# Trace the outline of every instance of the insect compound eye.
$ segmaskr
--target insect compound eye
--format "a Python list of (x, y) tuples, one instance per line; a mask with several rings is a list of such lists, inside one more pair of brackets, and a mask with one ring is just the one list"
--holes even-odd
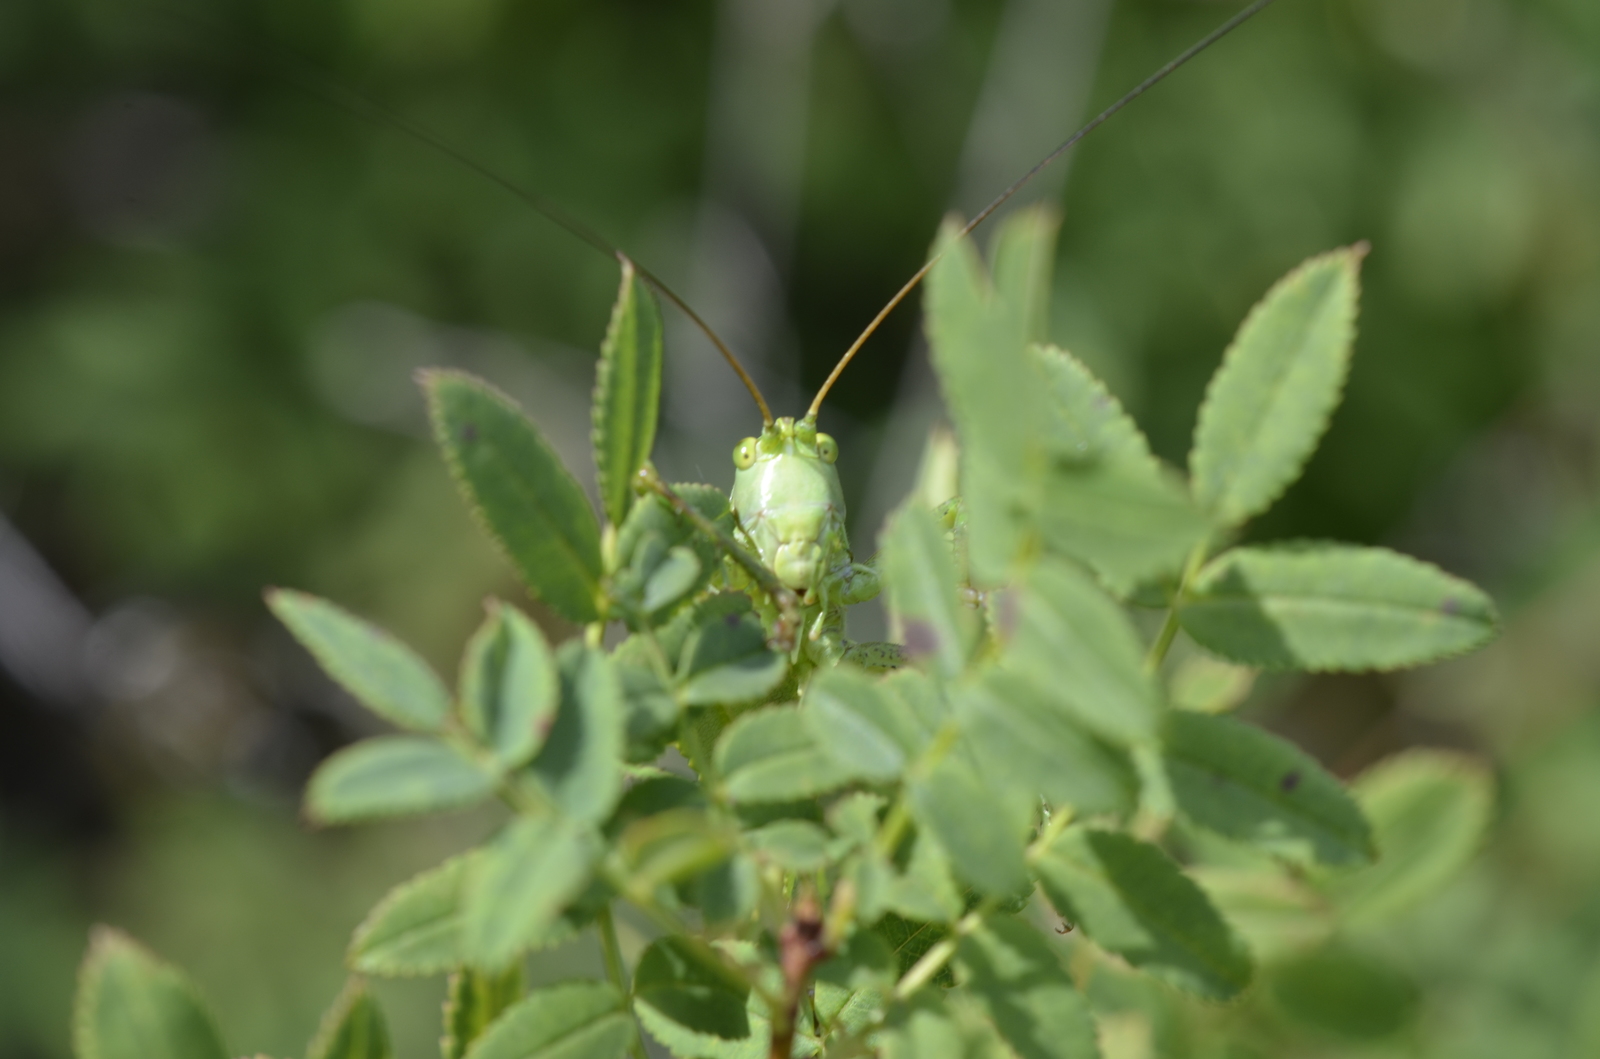
[(737, 469), (742, 470), (748, 469), (756, 462), (757, 450), (757, 442), (755, 438), (746, 438), (737, 445), (733, 453), (733, 460)]
[(838, 447), (836, 441), (830, 435), (819, 433), (816, 439), (816, 446), (819, 457), (826, 463), (833, 464), (838, 456)]

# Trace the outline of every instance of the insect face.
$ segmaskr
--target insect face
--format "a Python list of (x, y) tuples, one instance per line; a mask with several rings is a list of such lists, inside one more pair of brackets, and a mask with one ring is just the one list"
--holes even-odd
[(813, 419), (778, 418), (758, 438), (745, 439), (734, 451), (736, 471), (732, 502), (739, 523), (759, 555), (785, 586), (804, 595), (813, 592), (823, 576), (849, 552), (844, 537), (845, 506), (834, 462), (838, 447), (831, 437), (817, 432)]

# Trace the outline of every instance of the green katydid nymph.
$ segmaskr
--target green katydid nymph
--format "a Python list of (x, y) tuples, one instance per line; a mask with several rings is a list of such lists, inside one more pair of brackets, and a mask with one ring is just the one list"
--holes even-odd
[(783, 585), (798, 595), (808, 614), (803, 642), (816, 645), (811, 653), (831, 659), (841, 653), (842, 606), (867, 601), (879, 592), (879, 579), (872, 567), (854, 562), (847, 539), (843, 493), (835, 467), (839, 449), (833, 437), (818, 431), (813, 416), (797, 420), (785, 417), (769, 422), (759, 437), (744, 438), (734, 450), (735, 478), (731, 500), (736, 520), (746, 540)]

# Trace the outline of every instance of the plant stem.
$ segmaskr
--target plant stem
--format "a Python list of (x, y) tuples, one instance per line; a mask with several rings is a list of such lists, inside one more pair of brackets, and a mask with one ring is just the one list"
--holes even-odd
[(1155, 675), (1163, 663), (1179, 629), (1178, 608), (1184, 597), (1190, 584), (1206, 558), (1209, 540), (1202, 540), (1195, 546), (1186, 563), (1161, 629), (1146, 658), (1145, 668), (1146, 674)]
[[(627, 978), (617, 937), (611, 902), (607, 901), (598, 912), (597, 919), (602, 946), (602, 951), (608, 980), (625, 998), (631, 996), (631, 987)], [(629, 1049), (633, 1059), (648, 1059), (637, 1024), (635, 1024), (635, 1032)]]
[(955, 954), (960, 939), (976, 930), (986, 916), (994, 908), (994, 899), (986, 899), (956, 923), (951, 935), (941, 940), (928, 950), (894, 987), (893, 998), (897, 1001), (904, 1001), (929, 982), (948, 962)]

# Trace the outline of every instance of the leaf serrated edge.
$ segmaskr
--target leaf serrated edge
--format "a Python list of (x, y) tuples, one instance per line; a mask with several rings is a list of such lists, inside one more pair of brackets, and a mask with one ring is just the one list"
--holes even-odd
[(472, 860), (479, 855), (480, 850), (472, 850), (449, 858), (440, 864), (422, 871), (391, 888), (367, 914), (356, 928), (346, 949), (345, 964), (353, 973), (389, 978), (426, 977), (452, 970), (462, 965), (460, 959), (443, 963), (425, 961), (412, 965), (403, 970), (381, 969), (369, 963), (363, 965), (363, 955), (358, 951), (363, 942), (374, 932), (382, 919), (418, 889), (449, 871), (459, 872), (463, 877), (457, 884), (461, 884)]
[[(1408, 554), (1379, 546), (1352, 545), (1344, 542), (1308, 538), (1246, 546), (1252, 551), (1288, 553), (1325, 547), (1377, 553), (1430, 572), (1464, 587), (1482, 599), (1489, 619), (1481, 639), (1414, 661), (1354, 668), (1336, 666), (1287, 663), (1277, 660), (1224, 655), (1195, 640), (1206, 655), (1221, 661), (1246, 665), (1272, 672), (1339, 673), (1388, 673), (1435, 664), (1464, 656), (1488, 644), (1503, 631), (1503, 619), (1492, 597), (1479, 586), (1432, 563)], [(1199, 572), (1195, 581), (1203, 580), (1209, 571), (1237, 549), (1228, 549), (1212, 557)], [(1434, 610), (1395, 606), (1399, 609), (1421, 613), (1438, 613)], [(1178, 608), (1180, 619), (1185, 604), (1181, 602)]]
[[(1353, 261), (1352, 275), (1353, 291), (1349, 316), (1350, 342), (1346, 354), (1342, 357), (1338, 381), (1319, 417), (1310, 448), (1301, 459), (1301, 466), (1314, 454), (1341, 400), (1348, 379), (1354, 346), (1359, 334), (1359, 309), (1362, 290), (1360, 265), (1372, 247), (1365, 239), (1356, 243), (1307, 258), (1274, 283), (1262, 297), (1254, 303), (1225, 350), (1218, 368), (1209, 379), (1198, 411), (1188, 467), (1191, 486), (1199, 478), (1198, 457), (1200, 451), (1198, 442), (1202, 426), (1214, 413), (1216, 394), (1240, 338), (1261, 315), (1273, 293), (1288, 285), (1305, 273), (1329, 260), (1345, 256)], [(1276, 491), (1263, 498), (1257, 510), (1232, 520), (1195, 496), (1196, 506), (1226, 526), (1237, 526), (1269, 509), (1300, 476), (1285, 480)]]
[(146, 961), (156, 970), (169, 973), (178, 987), (186, 994), (209, 1025), (215, 1040), (227, 1051), (219, 1025), (198, 989), (187, 974), (158, 956), (146, 946), (121, 929), (105, 924), (94, 924), (90, 930), (90, 943), (76, 973), (77, 988), (72, 1011), (72, 1038), (75, 1059), (103, 1059), (91, 1023), (101, 989), (104, 963), (119, 950)]
[[(658, 341), (661, 330), (660, 313), (646, 285), (640, 282), (637, 268), (629, 258), (620, 255), (621, 275), (618, 295), (603, 339), (591, 404), (591, 446), (595, 461), (602, 508), (613, 525), (620, 526), (631, 507), (631, 484), (625, 481), (620, 488), (624, 501), (619, 512), (610, 512), (607, 494), (612, 485), (609, 478), (617, 471), (601, 456), (607, 451), (605, 433), (602, 427), (616, 375), (616, 350), (624, 318), (629, 314), (625, 308), (631, 304), (635, 331), (639, 332), (638, 319), (641, 312), (653, 314)], [(649, 415), (649, 429), (641, 433), (653, 439), (657, 426), (659, 399), (659, 357), (657, 357), (656, 407)], [(650, 456), (646, 450), (644, 460)]]
[[(358, 974), (349, 978), (332, 1005), (324, 1014), (316, 1032), (306, 1049), (306, 1059), (339, 1059), (329, 1054), (329, 1049), (356, 1005), (364, 1000), (372, 1001), (364, 978)], [(378, 1022), (383, 1031), (385, 1044), (389, 1044), (386, 1027), (383, 1023), (382, 1013), (378, 1010)], [(393, 1048), (391, 1043), (385, 1051), (392, 1056)]]
[[(545, 446), (549, 446), (521, 405), (497, 386), (468, 372), (446, 368), (422, 368), (415, 372), (414, 379), (425, 394), (433, 436), (454, 481), (476, 523), (515, 572), (526, 590), (536, 598), (543, 599), (523, 575), (522, 566), (491, 524), (481, 505), (476, 500), (470, 483), (443, 422), (438, 387), (450, 382), (458, 382), (477, 389), (526, 422)], [(605, 599), (600, 581), (592, 582), (591, 602), (595, 612), (594, 617), (574, 620), (594, 620), (605, 613)], [(575, 569), (587, 570), (586, 562), (558, 534), (556, 539), (569, 556)], [(578, 482), (557, 456), (556, 462), (575, 486)], [(588, 508), (588, 499), (579, 485), (578, 490)], [(552, 608), (570, 619), (558, 606), (551, 602)], [(594, 517), (593, 508), (589, 507), (590, 517)]]

